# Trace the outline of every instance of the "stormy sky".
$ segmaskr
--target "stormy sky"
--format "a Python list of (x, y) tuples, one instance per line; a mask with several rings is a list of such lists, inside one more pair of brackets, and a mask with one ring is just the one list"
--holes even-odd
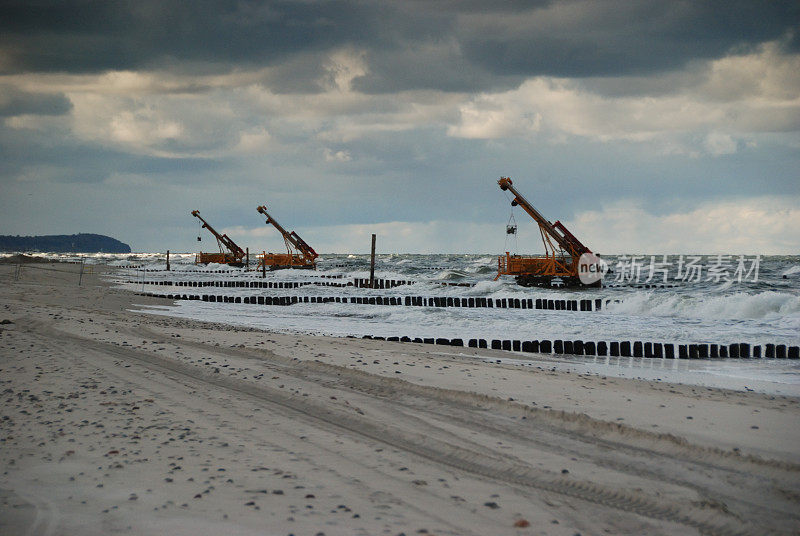
[(262, 203), (285, 228), (296, 231), (319, 252), (368, 252), (370, 233), (377, 233), (379, 252), (541, 252), (538, 231), (519, 208), (513, 213), (520, 230), (515, 244), (504, 233), (512, 208), (495, 181), (510, 175), (518, 189), (551, 220), (561, 220), (591, 248), (602, 253), (800, 254), (800, 3), (793, 1), (345, 1), (23, 1), (0, 4), (0, 234), (64, 234), (91, 232), (112, 235), (139, 251), (195, 251), (216, 246), (189, 213), (196, 208), (212, 225), (252, 251), (283, 249), (281, 238), (255, 210)]

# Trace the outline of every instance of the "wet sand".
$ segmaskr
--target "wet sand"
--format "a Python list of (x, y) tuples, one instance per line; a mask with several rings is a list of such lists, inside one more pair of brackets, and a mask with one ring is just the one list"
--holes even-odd
[(796, 533), (800, 526), (800, 399), (788, 397), (516, 367), (485, 360), (508, 355), (487, 350), (279, 334), (136, 313), (137, 306), (170, 303), (114, 289), (105, 279), (112, 269), (96, 267), (78, 283), (78, 266), (26, 266), (15, 281), (15, 266), (0, 266), (0, 322), (0, 383), (0, 534), (388, 534), (482, 535), (553, 534), (731, 534)]

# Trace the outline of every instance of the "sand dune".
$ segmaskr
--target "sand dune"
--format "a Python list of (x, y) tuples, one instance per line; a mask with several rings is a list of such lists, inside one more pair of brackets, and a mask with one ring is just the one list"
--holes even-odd
[(136, 305), (165, 303), (114, 289), (104, 278), (109, 269), (98, 268), (78, 285), (77, 266), (46, 270), (26, 265), (16, 280), (13, 266), (0, 269), (0, 337), (0, 534), (364, 534), (507, 535), (528, 534), (735, 534), (794, 533), (800, 529), (800, 399), (513, 367), (485, 362), (492, 351), (270, 333), (130, 312)]

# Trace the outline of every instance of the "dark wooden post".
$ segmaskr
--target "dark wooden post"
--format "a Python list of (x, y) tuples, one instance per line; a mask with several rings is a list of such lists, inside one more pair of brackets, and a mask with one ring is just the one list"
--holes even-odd
[(246, 268), (249, 268), (249, 248), (250, 247), (246, 248)]
[(264, 250), (262, 260), (262, 278), (265, 278), (266, 276), (266, 264), (265, 259), (266, 253)]
[(167, 250), (166, 257), (166, 270), (169, 271), (170, 271), (170, 262), (169, 260), (170, 252), (171, 251)]
[(375, 262), (375, 254), (376, 238), (376, 234), (372, 234), (371, 243), (371, 254), (370, 277), (370, 288), (374, 288), (375, 282), (374, 278)]

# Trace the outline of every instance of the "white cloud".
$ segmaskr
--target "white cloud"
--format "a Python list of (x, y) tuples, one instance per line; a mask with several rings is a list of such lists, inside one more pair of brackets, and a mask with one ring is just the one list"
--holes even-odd
[(347, 162), (353, 160), (349, 151), (334, 151), (328, 148), (325, 148), (324, 153), (325, 160), (328, 162)]
[(133, 188), (150, 187), (156, 186), (156, 183), (153, 178), (145, 175), (125, 173), (113, 173), (103, 180), (103, 184), (108, 186), (119, 187), (129, 187)]
[[(777, 44), (769, 43), (753, 54), (734, 56), (708, 62), (690, 77), (690, 84), (655, 94), (614, 96), (593, 91), (591, 79), (582, 81), (541, 77), (529, 79), (512, 91), (480, 94), (459, 106), (459, 120), (449, 127), (448, 134), (456, 137), (490, 139), (525, 136), (537, 133), (551, 141), (564, 140), (563, 135), (581, 137), (604, 143), (620, 141), (651, 144), (666, 154), (697, 154), (696, 140), (698, 136), (705, 139), (704, 148), (709, 155), (718, 156), (736, 152), (738, 138), (746, 138), (755, 133), (800, 131), (800, 55), (782, 55)], [(608, 80), (596, 82), (606, 88)]]
[[(275, 69), (262, 68), (219, 75), (193, 76), (160, 71), (146, 72), (117, 71), (96, 75), (21, 75), (2, 77), (3, 82), (26, 92), (64, 92), (74, 105), (70, 115), (60, 122), (70, 121), (76, 137), (133, 152), (161, 156), (223, 156), (262, 151), (299, 138), (322, 144), (354, 142), (382, 132), (400, 132), (441, 127), (452, 137), (475, 139), (525, 139), (562, 143), (575, 136), (603, 143), (619, 142), (645, 144), (661, 154), (724, 155), (751, 144), (753, 136), (765, 132), (796, 132), (800, 130), (800, 55), (784, 55), (774, 42), (753, 53), (693, 64), (689, 75), (675, 86), (674, 73), (649, 81), (650, 93), (613, 95), (604, 89), (614, 82), (586, 79), (581, 81), (546, 77), (529, 78), (514, 90), (474, 95), (435, 91), (405, 91), (392, 94), (365, 94), (352, 90), (353, 80), (368, 73), (363, 50), (347, 49), (332, 51), (325, 62), (326, 74), (319, 82), (326, 90), (318, 94), (275, 92), (264, 84), (276, 75)], [(16, 119), (5, 123), (16, 128), (48, 129), (53, 120)], [(321, 146), (325, 159), (332, 158)], [(616, 85), (625, 86), (624, 77)]]
[(271, 140), (271, 136), (263, 126), (259, 126), (239, 133), (239, 141), (233, 150), (238, 153), (245, 154), (262, 152), (268, 148)]
[(717, 132), (711, 132), (705, 137), (704, 146), (709, 154), (716, 156), (731, 154), (735, 153), (737, 150), (738, 144), (730, 135)]
[(529, 111), (523, 103), (517, 102), (503, 102), (503, 99), (492, 95), (485, 95), (465, 104), (460, 107), (460, 124), (450, 126), (447, 132), (449, 136), (476, 139), (490, 139), (516, 137), (525, 137), (540, 130), (542, 119), (541, 113)]
[(350, 92), (353, 80), (367, 74), (366, 52), (350, 49), (345, 49), (331, 53), (325, 65), (326, 73), (325, 77), (320, 82), (320, 86), (345, 92)]
[(8, 127), (21, 130), (50, 131), (54, 128), (58, 128), (64, 123), (64, 119), (59, 116), (50, 116), (26, 114), (22, 114), (4, 118), (3, 123)]
[(264, 126), (254, 125), (252, 110), (233, 109), (228, 99), (215, 94), (206, 94), (187, 96), (170, 94), (158, 95), (149, 94), (128, 98), (97, 91), (67, 93), (73, 105), (70, 121), (72, 134), (80, 139), (138, 154), (170, 158), (179, 157), (214, 157), (239, 154), (260, 149), (269, 138)]
[[(393, 221), (361, 224), (295, 228), (298, 234), (320, 253), (350, 253), (369, 252), (372, 233), (377, 234), (377, 252), (384, 253), (477, 253), (499, 252), (503, 247), (505, 230), (503, 225), (452, 221), (406, 222)], [(251, 251), (283, 251), (283, 241), (275, 229), (270, 226), (249, 228), (237, 226), (224, 229), (230, 237), (241, 237), (252, 244)]]
[(779, 43), (773, 42), (762, 45), (758, 51), (750, 54), (729, 56), (710, 62), (706, 80), (701, 87), (701, 92), (709, 98), (719, 101), (739, 101), (757, 98), (766, 103), (796, 102), (800, 96), (797, 91), (800, 86), (800, 55), (785, 55), (781, 53)]
[[(592, 250), (608, 255), (615, 254), (796, 254), (800, 238), (800, 198), (770, 197), (704, 203), (691, 210), (655, 215), (640, 203), (628, 200), (581, 213), (564, 223), (570, 231)], [(376, 234), (379, 253), (471, 253), (499, 255), (507, 250), (522, 254), (539, 254), (544, 250), (535, 224), (527, 219), (519, 219), (519, 238), (508, 239), (503, 222), (488, 223), (436, 220), (429, 222), (410, 222), (394, 221), (359, 224), (293, 228), (319, 253), (369, 253), (372, 232)], [(248, 244), (251, 251), (284, 251), (283, 240), (272, 226), (263, 225), (256, 227), (237, 226), (225, 228), (224, 232), (240, 244)]]
[(183, 129), (178, 122), (158, 117), (152, 110), (140, 109), (135, 112), (129, 111), (122, 111), (111, 118), (109, 129), (110, 138), (125, 144), (144, 146), (168, 139), (175, 139), (182, 135)]
[(707, 202), (690, 211), (659, 215), (653, 214), (640, 204), (628, 201), (581, 213), (566, 224), (568, 228), (591, 249), (607, 254), (628, 253), (663, 254), (796, 254), (800, 238), (800, 198), (767, 196), (760, 198)]
[[(461, 107), (461, 123), (451, 128), (449, 133), (455, 136), (492, 138), (507, 137), (516, 133), (512, 128), (503, 129), (494, 127), (502, 117), (502, 123), (520, 128), (524, 117), (536, 117), (528, 131), (542, 130), (548, 137), (563, 134), (588, 138), (602, 142), (620, 141), (649, 142), (667, 134), (704, 129), (724, 119), (725, 111), (681, 96), (647, 97), (604, 97), (582, 89), (577, 83), (567, 80), (538, 77), (524, 82), (518, 89), (500, 94), (479, 96), (469, 105)], [(485, 125), (482, 131), (476, 127), (481, 120)]]

